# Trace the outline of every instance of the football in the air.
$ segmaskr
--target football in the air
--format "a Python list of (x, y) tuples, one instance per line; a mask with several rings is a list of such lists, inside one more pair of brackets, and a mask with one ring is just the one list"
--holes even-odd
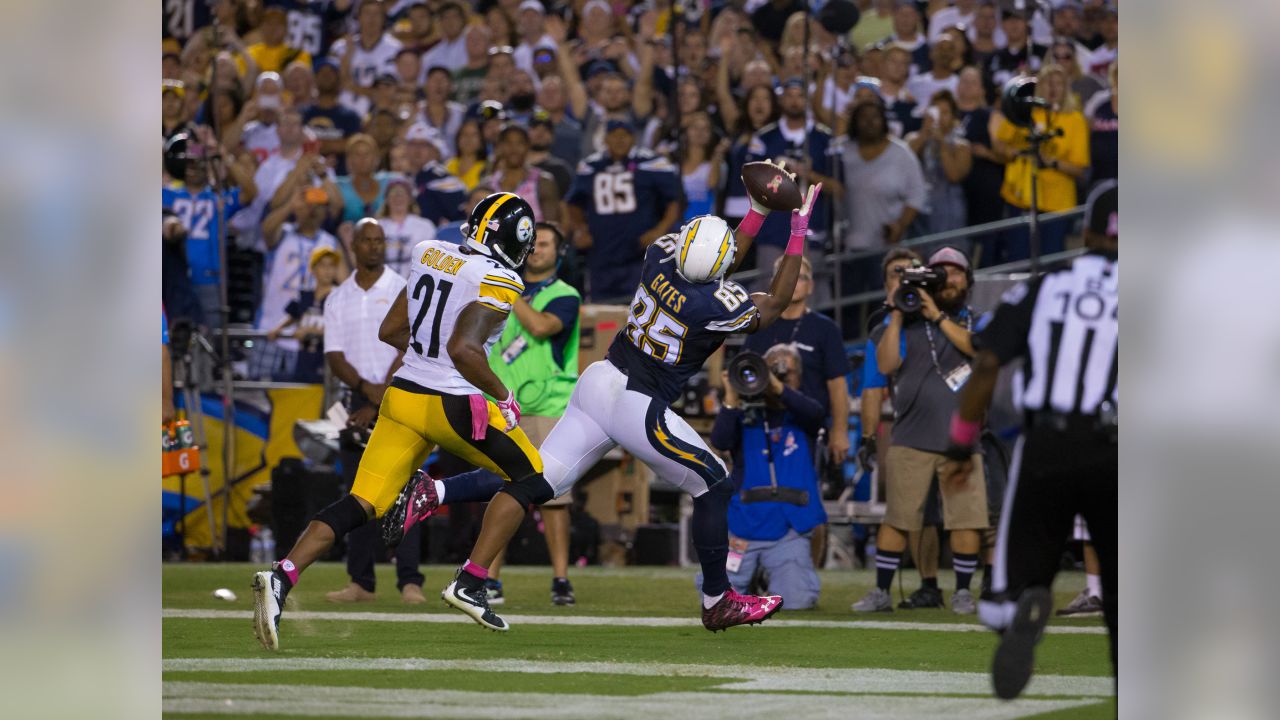
[(768, 161), (759, 161), (743, 164), (741, 175), (747, 191), (755, 201), (774, 211), (790, 211), (800, 208), (803, 201), (802, 195), (793, 175), (780, 166)]

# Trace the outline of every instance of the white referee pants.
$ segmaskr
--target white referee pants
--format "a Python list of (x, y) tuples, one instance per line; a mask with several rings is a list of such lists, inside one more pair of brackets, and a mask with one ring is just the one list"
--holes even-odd
[(727, 480), (726, 466), (707, 446), (692, 428), (662, 402), (644, 394), (626, 389), (627, 377), (607, 359), (591, 364), (578, 380), (566, 411), (539, 449), (544, 465), (544, 476), (558, 497), (562, 496), (613, 447), (619, 446), (646, 464), (662, 479), (679, 487), (694, 497), (703, 495), (711, 485)]

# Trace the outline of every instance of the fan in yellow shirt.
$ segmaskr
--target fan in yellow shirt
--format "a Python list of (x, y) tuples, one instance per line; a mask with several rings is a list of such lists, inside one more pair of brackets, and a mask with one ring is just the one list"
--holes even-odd
[(294, 61), (299, 60), (309, 65), (313, 62), (308, 52), (288, 46), (284, 41), (287, 28), (287, 16), (284, 10), (278, 7), (269, 7), (264, 10), (260, 31), (262, 41), (248, 46), (245, 50), (256, 63), (261, 71), (283, 72), (284, 68)]
[[(1041, 70), (1037, 84), (1037, 96), (1047, 101), (1051, 108), (1034, 108), (1032, 115), (1038, 133), (1062, 133), (1043, 143), (1040, 151), (1043, 167), (1038, 173), (1037, 206), (1042, 212), (1055, 212), (1070, 209), (1078, 204), (1076, 184), (1089, 168), (1089, 129), (1075, 96), (1069, 92), (1068, 79), (1064, 68), (1052, 63)], [(1013, 159), (1007, 164), (1001, 193), (1004, 200), (1016, 208), (1027, 211), (1031, 204), (1031, 181), (1035, 171), (1031, 158), (1020, 153), (1027, 149), (1029, 130), (1015, 126), (1002, 115), (998, 115), (998, 126), (993, 136), (997, 149)]]

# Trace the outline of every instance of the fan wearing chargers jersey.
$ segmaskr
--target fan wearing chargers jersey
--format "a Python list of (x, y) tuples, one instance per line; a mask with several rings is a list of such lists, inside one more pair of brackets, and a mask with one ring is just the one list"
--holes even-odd
[[(336, 538), (388, 513), (398, 498), (411, 498), (402, 488), (430, 483), (434, 503), (489, 500), (495, 493), (512, 495), (516, 508), (552, 499), (553, 492), (542, 474), (542, 461), (518, 423), (521, 411), (513, 393), (491, 370), (488, 357), (524, 287), (518, 270), (535, 241), (533, 211), (525, 201), (510, 193), (495, 193), (483, 199), (472, 211), (462, 246), (431, 239), (416, 245), (406, 284), (383, 320), (378, 338), (405, 353), (389, 385), (374, 389), (371, 399), (380, 398), (378, 417), (349, 494), (318, 513), (284, 559), (254, 576), (255, 632), (265, 648), (279, 648), (279, 621), (285, 599), (302, 571), (331, 548)], [(410, 478), (436, 446), (482, 469), (439, 482), (417, 475), (420, 482), (409, 484)], [(372, 232), (385, 241), (385, 235), (376, 219), (366, 218), (356, 225), (357, 238)], [(404, 523), (390, 522), (393, 533), (383, 533), (389, 545), (398, 544)], [(407, 500), (401, 500), (390, 515), (394, 520), (407, 517)]]
[(754, 202), (735, 235), (723, 219), (709, 215), (692, 219), (678, 234), (667, 234), (646, 248), (639, 284), (635, 289), (628, 323), (614, 338), (606, 358), (589, 366), (579, 379), (566, 410), (539, 450), (546, 470), (528, 482), (530, 493), (499, 493), (488, 505), (480, 535), (467, 561), (443, 593), (444, 600), (490, 630), (506, 631), (509, 624), (488, 607), (484, 584), (490, 565), (521, 525), (530, 505), (562, 496), (612, 448), (619, 446), (648, 465), (657, 475), (693, 496), (692, 538), (703, 572), (702, 623), (710, 631), (765, 621), (782, 607), (782, 597), (741, 595), (731, 588), (727, 574), (728, 538), (727, 510), (735, 489), (724, 464), (685, 421), (669, 409), (685, 383), (732, 333), (753, 333), (772, 324), (790, 302), (800, 269), (810, 214), (822, 187), (811, 186), (802, 208), (791, 213), (789, 243), (768, 292), (749, 295), (739, 284), (724, 279), (737, 267), (768, 213)]

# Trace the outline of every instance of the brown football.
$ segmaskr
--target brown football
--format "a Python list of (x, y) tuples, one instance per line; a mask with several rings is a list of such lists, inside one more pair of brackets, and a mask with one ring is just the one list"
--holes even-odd
[(774, 211), (790, 211), (800, 208), (803, 201), (801, 193), (793, 175), (777, 165), (765, 160), (743, 164), (741, 175), (748, 193), (759, 203)]

